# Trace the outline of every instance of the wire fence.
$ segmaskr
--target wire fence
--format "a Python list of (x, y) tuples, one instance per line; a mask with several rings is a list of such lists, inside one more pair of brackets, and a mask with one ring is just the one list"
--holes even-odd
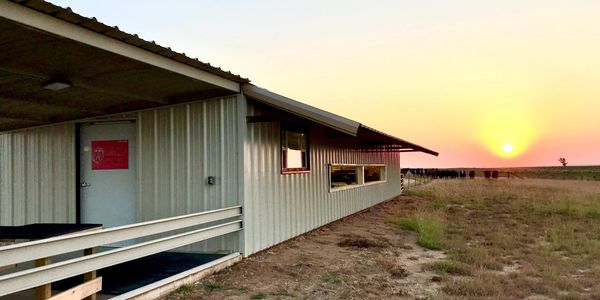
[(484, 178), (488, 180), (495, 180), (503, 178), (510, 179), (523, 179), (525, 178), (513, 172), (493, 170), (480, 170), (476, 171), (472, 170), (457, 170), (423, 169), (403, 169), (401, 176), (401, 188), (403, 192), (406, 189), (428, 183), (435, 179), (467, 179)]
[(431, 182), (433, 179), (431, 176), (414, 174), (410, 173), (402, 174), (401, 175), (401, 187), (402, 191), (424, 184)]

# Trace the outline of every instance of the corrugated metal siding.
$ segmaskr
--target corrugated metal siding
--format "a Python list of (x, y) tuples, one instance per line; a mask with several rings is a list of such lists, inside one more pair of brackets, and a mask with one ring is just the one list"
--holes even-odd
[[(138, 137), (138, 197), (136, 205), (136, 218), (138, 222), (169, 217), (242, 204), (243, 189), (241, 125), (244, 121), (245, 112), (238, 111), (239, 95), (135, 113), (129, 116), (137, 119)], [(75, 123), (43, 127), (0, 135), (0, 225), (19, 225), (37, 222), (76, 222), (76, 208)], [(239, 251), (240, 239), (238, 233), (185, 248), (191, 251), (213, 251), (222, 250)], [(216, 176), (216, 185), (207, 185), (207, 176)]]
[[(138, 180), (137, 221), (144, 221), (243, 204), (244, 208), (244, 240), (240, 240), (239, 234), (234, 234), (185, 249), (194, 251), (243, 250), (248, 255), (400, 194), (399, 155), (390, 153), (360, 153), (326, 141), (322, 127), (311, 128), (311, 174), (280, 175), (279, 154), (279, 125), (275, 123), (245, 124), (244, 116), (257, 114), (268, 111), (239, 99), (242, 95), (136, 113), (138, 136)], [(18, 225), (36, 222), (75, 222), (75, 129), (73, 123), (0, 135), (0, 225)], [(374, 185), (332, 193), (328, 191), (328, 163), (387, 163), (387, 183)], [(216, 176), (218, 184), (209, 186), (206, 182), (207, 176)]]
[[(351, 150), (333, 141), (328, 141), (323, 127), (313, 126), (310, 130), (310, 154), (311, 172), (306, 174), (280, 175), (279, 147), (280, 131), (278, 123), (255, 123), (248, 125), (244, 159), (245, 191), (244, 201), (245, 255), (249, 255), (333, 221), (394, 197), (400, 194), (400, 157), (398, 153), (368, 153)], [(329, 167), (330, 163), (369, 164), (382, 163), (387, 165), (387, 182), (329, 193)], [(258, 115), (268, 113), (268, 109), (249, 101), (248, 106), (248, 115)]]
[[(238, 135), (240, 118), (238, 108), (238, 95), (219, 99), (176, 106), (138, 113), (139, 165), (139, 187), (137, 207), (137, 216), (138, 222), (209, 210), (241, 204), (242, 184), (239, 179), (241, 170), (241, 141)], [(222, 238), (217, 238), (186, 250), (203, 251), (230, 250), (239, 251), (239, 234), (235, 233)], [(207, 176), (216, 176), (216, 185), (207, 185)]]
[(0, 224), (5, 226), (18, 225), (40, 222), (75, 222), (76, 215), (75, 198), (75, 131), (73, 123), (9, 133), (0, 134)]

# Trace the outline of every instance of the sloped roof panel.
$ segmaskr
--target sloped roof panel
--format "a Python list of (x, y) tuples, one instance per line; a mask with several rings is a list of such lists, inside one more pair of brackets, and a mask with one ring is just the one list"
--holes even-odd
[(380, 151), (398, 151), (402, 149), (412, 151), (422, 152), (437, 156), (437, 152), (399, 138), (395, 137), (372, 128), (355, 121), (326, 111), (275, 93), (251, 84), (243, 84), (242, 89), (243, 93), (250, 98), (320, 124), (325, 126), (361, 139), (368, 143), (371, 147)]

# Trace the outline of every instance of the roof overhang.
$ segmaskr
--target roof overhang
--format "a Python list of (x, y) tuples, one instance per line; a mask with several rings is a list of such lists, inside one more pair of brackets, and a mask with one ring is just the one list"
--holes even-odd
[[(146, 63), (157, 67), (211, 84), (234, 91), (239, 91), (239, 82), (248, 82), (248, 80), (190, 58), (182, 54), (141, 39), (136, 35), (132, 35), (119, 30), (118, 27), (111, 27), (101, 23), (94, 19), (86, 18), (74, 13), (69, 9), (63, 8), (44, 1), (15, 1), (11, 2), (2, 0), (0, 4), (0, 17), (65, 38)], [(200, 70), (201, 66), (210, 71)]]
[(44, 1), (0, 0), (0, 97), (0, 132), (4, 131), (133, 111), (233, 94), (242, 92), (250, 98), (330, 128), (349, 136), (357, 137), (368, 151), (404, 152), (417, 151), (437, 156), (437, 152), (381, 132), (354, 121), (294, 100), (253, 85), (246, 79), (155, 44), (101, 23), (93, 18), (86, 18), (66, 9)]
[[(11, 130), (156, 107), (239, 93), (241, 84), (248, 80), (190, 58), (101, 23), (93, 19), (82, 17), (68, 10), (43, 1), (0, 1), (0, 81), (0, 132)], [(71, 86), (62, 90), (50, 90), (42, 87), (53, 80), (67, 81)]]
[(368, 141), (368, 144), (373, 146), (368, 150), (379, 152), (421, 152), (436, 156), (440, 153), (413, 143), (393, 136), (369, 127), (361, 124), (359, 130), (358, 137)]
[(242, 84), (242, 91), (246, 96), (257, 101), (309, 120), (335, 130), (360, 139), (363, 143), (367, 151), (388, 152), (422, 152), (437, 156), (437, 152), (399, 138), (384, 133), (347, 118), (328, 112), (306, 104), (275, 93), (251, 84)]
[(357, 135), (360, 123), (311, 106), (275, 93), (251, 84), (242, 84), (242, 91), (245, 95), (258, 101), (312, 121), (353, 136)]

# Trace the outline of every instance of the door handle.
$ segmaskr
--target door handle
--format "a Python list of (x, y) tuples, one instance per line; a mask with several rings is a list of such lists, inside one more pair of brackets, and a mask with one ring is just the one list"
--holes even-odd
[(92, 185), (86, 182), (81, 182), (80, 186), (83, 187), (89, 187)]

